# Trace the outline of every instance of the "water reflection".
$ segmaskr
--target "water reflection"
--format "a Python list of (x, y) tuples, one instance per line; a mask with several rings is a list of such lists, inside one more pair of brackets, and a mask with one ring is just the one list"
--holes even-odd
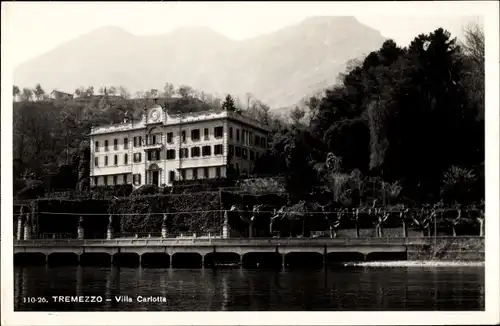
[[(14, 280), (15, 310), (78, 311), (194, 311), (221, 311), (268, 310), (279, 311), (302, 310), (331, 311), (380, 310), (484, 310), (484, 268), (367, 268), (327, 269), (312, 271), (275, 271), (234, 269), (224, 270), (200, 269), (173, 269), (66, 267), (49, 268), (41, 267), (15, 268)], [(105, 299), (101, 304), (80, 303), (32, 305), (20, 301), (23, 296), (100, 295)], [(167, 303), (116, 302), (114, 296), (128, 296), (135, 299), (137, 295), (167, 298)], [(114, 299), (107, 302), (106, 298)]]
[(228, 290), (229, 292), (228, 283), (228, 274), (223, 274), (222, 279), (222, 284), (221, 288), (222, 294), (222, 300), (221, 311), (226, 311), (228, 307), (229, 297)]

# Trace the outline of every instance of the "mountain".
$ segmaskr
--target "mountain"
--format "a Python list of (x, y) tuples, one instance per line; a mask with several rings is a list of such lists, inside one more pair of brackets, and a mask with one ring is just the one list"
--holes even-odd
[(298, 24), (286, 27), (274, 32), (241, 41), (231, 40), (206, 27), (184, 27), (165, 34), (150, 36), (137, 36), (116, 27), (101, 28), (63, 44), (49, 52), (20, 65), (14, 72), (14, 83), (22, 88), (39, 83), (48, 91), (55, 89), (70, 92), (81, 86), (93, 86), (97, 89), (102, 85), (123, 85), (133, 92), (154, 88), (161, 90), (165, 82), (181, 85), (185, 84), (212, 94), (233, 94), (242, 98), (249, 92), (272, 107), (282, 107), (296, 104), (303, 98), (335, 83), (339, 73), (343, 72), (348, 61), (377, 49), (385, 40), (379, 32), (360, 23), (354, 17), (311, 17)]

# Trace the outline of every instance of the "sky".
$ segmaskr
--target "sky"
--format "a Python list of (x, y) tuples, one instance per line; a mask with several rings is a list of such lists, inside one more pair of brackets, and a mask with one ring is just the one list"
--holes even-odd
[(174, 2), (123, 2), (119, 3), (107, 2), (2, 2), (2, 44), (4, 49), (2, 55), (9, 55), (12, 65), (16, 66), (23, 62), (49, 51), (61, 44), (95, 29), (106, 26), (119, 26), (136, 35), (148, 35), (165, 33), (182, 26), (207, 26), (230, 38), (239, 40), (274, 31), (283, 27), (298, 23), (307, 17), (345, 15), (354, 16), (362, 23), (380, 31), (383, 36), (394, 39), (398, 44), (407, 45), (417, 34), (430, 32), (439, 27), (444, 27), (456, 36), (461, 37), (465, 25), (472, 21), (481, 21), (474, 13), (455, 4), (455, 10), (446, 10), (447, 15), (437, 14), (444, 11), (425, 11), (426, 4), (421, 2), (418, 6), (400, 5), (394, 2), (389, 2), (390, 6), (373, 6), (374, 2), (341, 4), (337, 2), (205, 2)]

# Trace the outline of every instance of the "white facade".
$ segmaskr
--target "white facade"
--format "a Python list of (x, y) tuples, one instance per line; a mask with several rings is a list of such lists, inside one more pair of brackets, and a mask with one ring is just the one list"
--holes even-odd
[(226, 177), (227, 167), (231, 167), (240, 173), (251, 173), (256, 158), (263, 153), (267, 147), (267, 136), (270, 131), (269, 127), (236, 113), (228, 111), (189, 113), (170, 115), (160, 105), (155, 105), (145, 112), (141, 121), (99, 127), (91, 129), (91, 162), (90, 173), (92, 185), (132, 184), (137, 187), (147, 184), (171, 185), (174, 180), (187, 180)]

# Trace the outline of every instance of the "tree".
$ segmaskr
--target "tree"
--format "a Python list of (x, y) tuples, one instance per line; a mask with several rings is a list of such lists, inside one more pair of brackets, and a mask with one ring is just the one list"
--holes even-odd
[(178, 90), (178, 94), (183, 98), (186, 99), (190, 97), (192, 97), (193, 93), (193, 88), (187, 85), (181, 85)]
[(39, 83), (35, 85), (34, 94), (38, 102), (39, 101), (40, 101), (45, 93), (45, 92), (42, 88), (40, 84)]
[(117, 93), (117, 88), (114, 86), (110, 86), (107, 90), (107, 94), (112, 95), (116, 95)]
[(478, 24), (471, 24), (466, 27), (464, 32), (465, 36), (465, 41), (462, 45), (464, 48), (466, 54), (471, 57), (476, 64), (476, 67), (481, 69), (481, 67), (484, 72), (485, 45), (484, 29)]
[(22, 100), (27, 101), (31, 101), (33, 97), (33, 91), (29, 88), (23, 88), (21, 96)]
[(87, 190), (90, 186), (90, 149), (88, 141), (86, 141), (81, 143), (80, 147), (78, 161), (79, 159), (78, 171), (78, 175), (77, 190), (81, 192)]
[(225, 98), (224, 102), (222, 104), (222, 109), (226, 111), (230, 111), (233, 112), (236, 110), (233, 98), (232, 97), (229, 93)]
[(153, 98), (154, 98), (158, 97), (159, 93), (157, 89), (151, 89), (149, 92), (150, 96)]
[(124, 98), (127, 99), (131, 98), (130, 97), (130, 93), (127, 89), (127, 88), (123, 86), (119, 86), (118, 90), (118, 94)]
[(269, 125), (270, 121), (270, 107), (267, 105), (263, 103), (259, 102), (258, 105), (259, 105), (258, 116), (258, 120), (267, 125)]
[(241, 220), (247, 224), (248, 226), (248, 237), (251, 238), (253, 237), (253, 225), (256, 216), (254, 210), (251, 217), (248, 217), (248, 206), (246, 207), (247, 209), (243, 210), (238, 206), (237, 205), (233, 205), (230, 209), (230, 211), (236, 211)]
[(283, 206), (278, 210), (274, 209), (273, 212), (273, 213), (269, 221), (269, 233), (271, 237), (274, 233), (274, 229), (273, 228), (275, 223), (276, 223), (282, 220), (285, 213), (285, 206)]
[(471, 199), (477, 199), (473, 192), (479, 192), (477, 188), (478, 179), (475, 177), (474, 170), (456, 166), (452, 166), (442, 175), (444, 176), (440, 194), (444, 201), (450, 204), (454, 204), (456, 202), (464, 203)]
[(86, 90), (85, 92), (85, 96), (89, 96), (89, 97), (94, 95), (94, 88), (93, 86), (89, 86)]
[(86, 91), (85, 87), (80, 87), (76, 89), (75, 89), (74, 93), (76, 97), (81, 97), (86, 96)]
[(70, 142), (77, 136), (80, 131), (81, 123), (77, 118), (75, 112), (69, 111), (62, 111), (58, 117), (59, 122), (61, 127), (61, 132), (63, 136), (65, 144), (65, 164), (69, 166), (70, 156)]
[(13, 100), (16, 101), (16, 100), (21, 94), (20, 90), (18, 86), (14, 85), (13, 88)]
[(57, 133), (60, 128), (52, 122), (56, 120), (55, 113), (55, 109), (51, 103), (24, 102), (14, 107), (13, 118), (14, 157), (19, 158), (20, 162), (24, 169), (28, 168), (34, 173), (35, 177), (40, 177), (44, 171), (44, 165), (52, 162), (55, 155), (52, 151), (57, 143)]
[(478, 119), (484, 120), (484, 111), (485, 99), (484, 95), (485, 91), (485, 51), (484, 30), (479, 24), (472, 24), (467, 26), (464, 32), (465, 36), (465, 41), (462, 46), (466, 55), (464, 77), (467, 84), (468, 96), (471, 100), (471, 104), (477, 108)]
[(299, 108), (300, 107), (295, 107), (290, 113), (290, 117), (292, 120), (292, 122), (293, 126), (298, 127), (301, 123), (302, 120), (305, 116), (305, 112), (304, 110)]
[(422, 207), (420, 211), (416, 212), (413, 213), (415, 214), (410, 214), (415, 226), (416, 226), (420, 229), (422, 233), (422, 237), (426, 237), (424, 236), (430, 237), (431, 235), (431, 223), (435, 217), (437, 212), (433, 209), (431, 212), (427, 207)]
[(167, 98), (169, 98), (173, 97), (174, 94), (175, 96), (175, 88), (173, 84), (166, 82), (163, 89), (163, 96)]
[(402, 224), (403, 237), (406, 238), (408, 235), (407, 225), (409, 212), (409, 208), (404, 205), (400, 205), (402, 206), (399, 206), (399, 216), (398, 216)]

